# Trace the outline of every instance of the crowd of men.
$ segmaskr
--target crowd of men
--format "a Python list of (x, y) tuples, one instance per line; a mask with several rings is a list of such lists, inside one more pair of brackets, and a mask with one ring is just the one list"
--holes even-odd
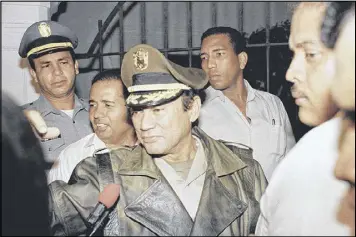
[[(20, 108), (6, 94), (2, 94), (2, 182), (3, 186), (2, 235), (92, 235), (140, 236), (175, 235), (237, 236), (260, 235), (355, 235), (355, 7), (354, 2), (303, 2), (298, 5), (293, 13), (289, 46), (294, 55), (285, 77), (292, 85), (291, 92), (299, 109), (298, 116), (304, 124), (314, 127), (296, 143), (288, 115), (278, 96), (252, 88), (242, 73), (248, 61), (245, 42), (241, 33), (230, 27), (220, 26), (207, 29), (201, 37), (201, 69), (183, 67), (167, 59), (158, 49), (146, 44), (135, 45), (127, 51), (120, 66), (122, 70), (108, 70), (98, 73), (92, 80), (89, 102), (75, 95), (75, 78), (79, 71), (79, 65), (74, 52), (79, 40), (72, 30), (54, 21), (42, 21), (32, 24), (25, 32), (19, 48), (19, 56), (28, 59), (30, 73), (39, 86), (41, 93), (39, 99)], [(109, 191), (112, 184), (119, 185), (116, 195)]]

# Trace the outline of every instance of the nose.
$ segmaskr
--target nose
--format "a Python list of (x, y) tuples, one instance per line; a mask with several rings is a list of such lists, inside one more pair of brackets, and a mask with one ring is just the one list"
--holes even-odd
[(155, 127), (154, 115), (153, 115), (152, 111), (148, 110), (144, 110), (143, 112), (142, 110), (141, 125), (141, 129), (142, 131), (146, 131), (151, 129)]
[(209, 57), (207, 60), (207, 64), (209, 69), (217, 67), (216, 66), (216, 61), (213, 57)]
[(354, 157), (345, 157), (345, 154), (339, 154), (339, 157), (336, 163), (334, 170), (334, 174), (337, 179), (342, 180), (352, 181), (355, 182), (355, 162)]
[(96, 119), (104, 117), (105, 113), (105, 109), (98, 105), (98, 107), (97, 105), (94, 109), (93, 107), (94, 112), (93, 112), (95, 120)]
[(62, 75), (63, 73), (61, 66), (58, 64), (54, 64), (54, 71), (55, 75)]
[(305, 71), (302, 69), (305, 67), (303, 62), (299, 56), (294, 56), (286, 73), (286, 80), (290, 82), (295, 84), (296, 83), (299, 81), (300, 81), (304, 80), (305, 76)]

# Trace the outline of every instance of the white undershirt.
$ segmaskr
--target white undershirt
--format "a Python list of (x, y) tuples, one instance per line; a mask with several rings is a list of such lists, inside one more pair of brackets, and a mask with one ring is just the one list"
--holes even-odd
[(74, 109), (70, 110), (60, 110), (65, 113), (71, 118), (73, 118), (73, 115)]

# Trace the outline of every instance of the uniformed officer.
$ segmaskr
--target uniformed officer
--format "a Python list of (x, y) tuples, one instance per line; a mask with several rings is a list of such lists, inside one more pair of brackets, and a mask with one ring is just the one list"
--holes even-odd
[(201, 101), (196, 92), (204, 87), (208, 81), (204, 72), (200, 69), (184, 68), (170, 61), (161, 53), (150, 45), (141, 44), (133, 47), (125, 54), (121, 69), (121, 76), (124, 83), (128, 88), (129, 95), (126, 101), (131, 111), (132, 121), (140, 144), (132, 148), (122, 147), (103, 154), (98, 152), (82, 161), (76, 167), (68, 184), (58, 180), (50, 184), (51, 227), (54, 235), (81, 235), (88, 231), (85, 221), (97, 203), (99, 193), (104, 190), (107, 184), (114, 183), (120, 185), (120, 196), (111, 212), (109, 221), (104, 227), (104, 236), (233, 236), (246, 236), (254, 231), (259, 213), (259, 200), (267, 184), (261, 167), (258, 162), (250, 157), (243, 157), (228, 148), (222, 143), (213, 139), (204, 133), (200, 128), (193, 125), (199, 115)]
[(29, 104), (24, 105), (23, 108), (27, 110), (34, 110), (38, 111), (46, 123), (46, 125), (58, 128), (61, 135), (53, 139), (42, 139), (41, 142), (47, 161), (54, 161), (62, 150), (70, 144), (91, 133), (92, 129), (89, 120), (89, 106), (87, 102), (77, 97), (74, 92), (75, 86), (75, 77), (79, 73), (78, 62), (75, 58), (74, 50), (77, 46), (78, 42), (77, 36), (67, 27), (52, 21), (41, 21), (33, 24), (26, 30), (21, 41), (19, 49), (19, 55), (23, 58), (27, 58), (30, 66), (30, 73), (40, 88), (40, 97), (35, 101)]

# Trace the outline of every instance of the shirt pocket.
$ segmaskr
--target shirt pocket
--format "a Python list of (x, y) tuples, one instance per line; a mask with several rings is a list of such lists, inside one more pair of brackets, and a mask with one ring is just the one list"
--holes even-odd
[(283, 125), (277, 124), (273, 124), (275, 125), (270, 124), (269, 127), (270, 127), (269, 146), (270, 144), (271, 153), (274, 153), (280, 156), (284, 154), (286, 145), (286, 133)]

